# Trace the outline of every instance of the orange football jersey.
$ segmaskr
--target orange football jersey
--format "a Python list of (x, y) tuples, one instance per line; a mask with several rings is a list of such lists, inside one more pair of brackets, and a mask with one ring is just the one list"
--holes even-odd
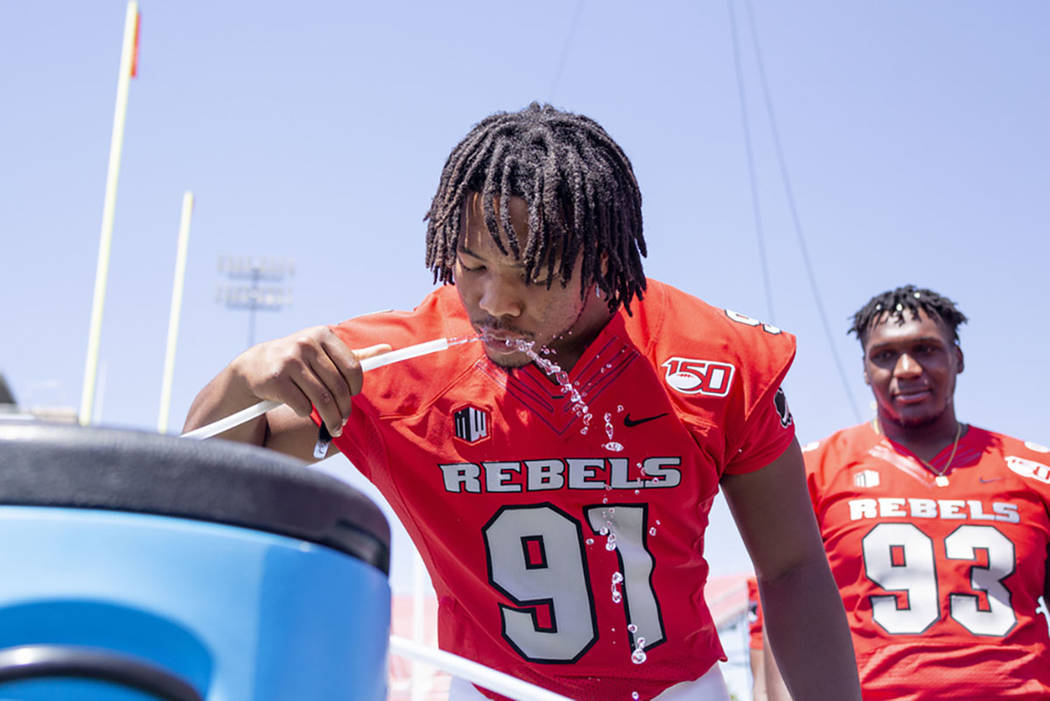
[[(709, 510), (722, 474), (755, 470), (780, 457), (795, 433), (780, 385), (794, 355), (794, 337), (741, 315), (717, 309), (660, 282), (650, 281), (646, 298), (632, 305), (633, 316), (616, 313), (568, 374), (582, 401), (577, 402), (534, 364), (510, 371), (490, 363), (478, 342), (368, 372), (343, 435), (335, 441), (341, 451), (384, 493), (417, 545), (431, 575), (439, 601), (439, 640), (442, 648), (576, 699), (650, 698), (668, 686), (699, 677), (724, 655), (702, 594), (709, 568), (702, 555)], [(454, 288), (448, 285), (429, 295), (415, 311), (382, 313), (350, 320), (333, 328), (352, 349), (386, 341), (396, 349), (436, 338), (465, 338), (474, 334)]]
[[(926, 699), (1050, 698), (1050, 656), (1047, 621), (1035, 608), (1044, 590), (1050, 527), (1050, 455), (1046, 448), (971, 426), (962, 437), (945, 479), (940, 481), (907, 450), (877, 434), (869, 423), (837, 432), (824, 441), (804, 448), (809, 487), (833, 574), (840, 589), (851, 628), (865, 699), (921, 700)], [(937, 470), (945, 468), (950, 446), (930, 462)]]
[(761, 650), (764, 644), (762, 611), (760, 601), (757, 580), (754, 576), (748, 576), (746, 581), (748, 601), (747, 618), (749, 637), (749, 648), (755, 650)]

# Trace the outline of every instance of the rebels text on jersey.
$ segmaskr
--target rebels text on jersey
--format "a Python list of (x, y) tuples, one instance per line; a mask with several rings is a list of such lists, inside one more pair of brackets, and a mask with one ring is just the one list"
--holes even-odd
[[(793, 425), (779, 386), (794, 355), (794, 338), (745, 317), (728, 313), (652, 280), (645, 299), (613, 317), (569, 373), (579, 402), (549, 380), (535, 364), (511, 371), (492, 365), (476, 343), (368, 373), (338, 447), (387, 497), (426, 561), (439, 599), (439, 640), (442, 648), (575, 698), (650, 698), (669, 685), (698, 678), (723, 655), (702, 591), (709, 569), (702, 556), (704, 531), (721, 474), (756, 470), (777, 458), (793, 439)], [(386, 341), (396, 348), (439, 337), (464, 337), (472, 332), (453, 287), (433, 292), (414, 312), (365, 316), (332, 328), (353, 348)]]
[[(1050, 697), (1050, 642), (1045, 618), (1036, 612), (1037, 598), (1043, 594), (1050, 530), (1050, 455), (1041, 447), (971, 426), (961, 439), (944, 486), (905, 449), (880, 436), (867, 424), (840, 431), (821, 443), (804, 449), (809, 487), (832, 570), (842, 595), (853, 636), (865, 699), (1038, 698)], [(948, 447), (931, 462), (940, 470), (947, 461)]]

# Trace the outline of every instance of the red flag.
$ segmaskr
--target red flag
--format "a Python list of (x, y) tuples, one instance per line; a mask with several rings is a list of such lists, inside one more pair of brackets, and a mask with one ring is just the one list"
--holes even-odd
[(134, 32), (134, 41), (130, 71), (130, 77), (137, 77), (137, 68), (139, 44), (139, 37), (141, 13), (136, 12)]

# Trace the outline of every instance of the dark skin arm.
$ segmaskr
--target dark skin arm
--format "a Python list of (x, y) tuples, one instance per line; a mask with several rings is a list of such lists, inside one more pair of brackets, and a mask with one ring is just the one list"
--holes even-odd
[[(791, 696), (781, 676), (775, 659), (767, 642), (759, 653), (761, 657), (760, 663), (764, 677), (764, 691), (766, 701), (792, 701)], [(768, 633), (765, 638), (768, 642)]]
[(185, 432), (218, 420), (266, 399), (282, 402), (282, 406), (219, 435), (223, 439), (264, 446), (306, 461), (314, 461), (313, 450), (319, 432), (309, 415), (314, 406), (332, 436), (339, 436), (350, 415), (353, 396), (362, 390), (363, 377), (359, 361), (390, 350), (390, 346), (383, 344), (352, 351), (326, 326), (317, 326), (297, 332), (287, 337), (259, 344), (245, 351), (217, 375), (197, 396), (191, 406), (184, 427)]
[(796, 701), (835, 699), (835, 701), (861, 700), (857, 668), (844, 610), (827, 562), (819, 532), (805, 485), (803, 460), (797, 441), (777, 459), (762, 469), (747, 474), (723, 476), (721, 485), (755, 568), (764, 614), (767, 639), (787, 687)]
[(1044, 566), (1044, 589), (1043, 596), (1044, 608), (1050, 609), (1050, 547), (1047, 548), (1047, 557)]

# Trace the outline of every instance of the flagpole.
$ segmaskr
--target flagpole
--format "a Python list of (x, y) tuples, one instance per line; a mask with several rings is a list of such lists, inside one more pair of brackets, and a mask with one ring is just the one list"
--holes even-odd
[(138, 3), (134, 0), (128, 3), (126, 14), (115, 110), (109, 158), (105, 196), (90, 325), (79, 420), (82, 425), (91, 425), (99, 352), (102, 318), (106, 291), (119, 172), (127, 105), (129, 83), (136, 70), (139, 20)]
[(185, 274), (190, 222), (195, 197), (187, 190), (183, 196), (177, 247), (175, 274), (169, 320), (167, 343), (161, 393), (158, 423), (158, 432), (162, 434), (167, 432), (169, 418), (174, 367)]

